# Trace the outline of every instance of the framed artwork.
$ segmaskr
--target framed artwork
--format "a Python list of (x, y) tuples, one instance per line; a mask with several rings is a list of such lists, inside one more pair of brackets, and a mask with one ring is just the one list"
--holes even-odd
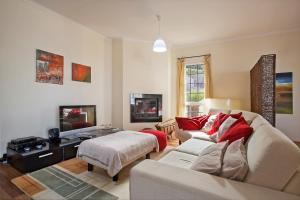
[(63, 79), (64, 61), (64, 57), (56, 54), (51, 53), (37, 49), (36, 52), (36, 82), (58, 84), (63, 85)]
[(293, 114), (293, 76), (292, 72), (286, 72), (284, 73), (276, 73), (276, 113), (281, 114)]
[(72, 63), (72, 79), (73, 81), (77, 81), (91, 83), (91, 67), (85, 65), (74, 63)]

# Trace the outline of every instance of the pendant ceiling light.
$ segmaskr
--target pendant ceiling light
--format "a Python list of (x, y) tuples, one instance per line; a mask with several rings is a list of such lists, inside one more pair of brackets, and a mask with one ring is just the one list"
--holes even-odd
[(160, 15), (156, 15), (158, 23), (158, 37), (155, 41), (153, 47), (153, 51), (156, 52), (163, 52), (167, 51), (167, 47), (165, 41), (161, 38), (160, 33)]

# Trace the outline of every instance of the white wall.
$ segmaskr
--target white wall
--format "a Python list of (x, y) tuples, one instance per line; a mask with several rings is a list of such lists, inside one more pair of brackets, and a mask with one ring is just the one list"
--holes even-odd
[(121, 39), (113, 39), (112, 42), (112, 94), (112, 106), (113, 104), (112, 111), (112, 126), (114, 127), (123, 128), (123, 40)]
[[(261, 55), (266, 54), (276, 54), (276, 68), (277, 72), (293, 72), (293, 76), (294, 80), (293, 84), (294, 96), (294, 115), (282, 115), (277, 114), (277, 121), (276, 126), (294, 140), (300, 141), (300, 123), (300, 105), (297, 103), (300, 102), (300, 64), (299, 60), (300, 50), (300, 31), (292, 32), (240, 40), (214, 43), (182, 47), (173, 47), (172, 56), (172, 99), (176, 99), (176, 57), (198, 55), (210, 53), (211, 55), (211, 69), (212, 79), (213, 97), (218, 98), (228, 98), (239, 99), (243, 101), (243, 109), (250, 110), (250, 71)], [(176, 111), (176, 101), (172, 101), (172, 115), (175, 115)]]
[(122, 114), (123, 120), (123, 128), (126, 129), (137, 130), (148, 127), (152, 127), (157, 123), (130, 123), (130, 104), (129, 97), (130, 93), (163, 94), (163, 119), (166, 119), (170, 117), (170, 71), (170, 64), (169, 59), (170, 55), (170, 51), (163, 53), (154, 53), (152, 50), (152, 43), (148, 42), (129, 40), (123, 40), (123, 90), (123, 110)]
[[(1, 29), (0, 46), (0, 92), (1, 96), (0, 111), (0, 138), (1, 146), (0, 153), (4, 153), (8, 141), (15, 138), (33, 135), (38, 136), (47, 137), (47, 129), (59, 126), (58, 113), (58, 106), (63, 105), (86, 104), (97, 104), (97, 119), (98, 125), (111, 123), (111, 40), (104, 37), (66, 18), (32, 2), (28, 1), (6, 0), (8, 1), (1, 1), (0, 10), (0, 25)], [(64, 57), (64, 84), (60, 85), (40, 83), (35, 82), (35, 49), (40, 49), (65, 56)], [(92, 67), (92, 84), (71, 81), (71, 62), (86, 64)]]

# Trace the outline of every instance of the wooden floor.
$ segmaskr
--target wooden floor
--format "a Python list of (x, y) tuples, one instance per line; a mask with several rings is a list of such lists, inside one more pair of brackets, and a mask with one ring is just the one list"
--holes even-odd
[(11, 179), (12, 179), (21, 175), (23, 175), (22, 174), (10, 166), (9, 165), (0, 163), (0, 199), (3, 200), (12, 200), (10, 199), (19, 200), (27, 200), (31, 199), (20, 190), (12, 183), (11, 184)]

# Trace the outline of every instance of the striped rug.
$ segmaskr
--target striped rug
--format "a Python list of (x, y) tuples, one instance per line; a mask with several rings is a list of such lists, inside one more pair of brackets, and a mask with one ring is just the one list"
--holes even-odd
[[(105, 191), (100, 188), (86, 182), (79, 178), (83, 176), (76, 177), (67, 171), (62, 169), (58, 164), (53, 166), (47, 167), (37, 171), (16, 178), (12, 180), (13, 183), (33, 199), (36, 200), (48, 199), (63, 200), (71, 199), (78, 200), (90, 200), (94, 199), (105, 200), (117, 200), (118, 197)], [(75, 161), (78, 159), (74, 159)]]

